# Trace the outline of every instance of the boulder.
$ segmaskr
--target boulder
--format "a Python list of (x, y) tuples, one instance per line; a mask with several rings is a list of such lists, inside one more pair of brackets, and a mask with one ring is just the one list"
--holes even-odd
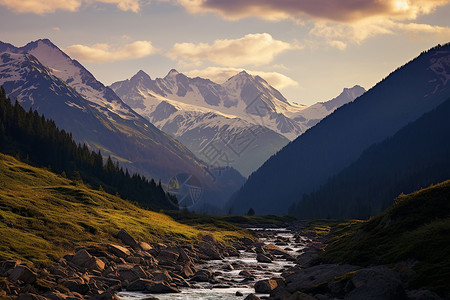
[(370, 268), (362, 269), (356, 272), (352, 277), (350, 281), (354, 288), (351, 292), (346, 295), (344, 299), (349, 300), (363, 299), (370, 300), (380, 299), (391, 300), (398, 300), (407, 299), (401, 280), (392, 270), (385, 266), (376, 266)]
[(129, 284), (126, 289), (128, 290), (126, 291), (143, 291), (146, 289), (146, 285), (148, 284), (152, 284), (154, 282), (151, 280), (147, 279), (143, 279), (139, 278)]
[(255, 295), (252, 293), (253, 294), (249, 294), (244, 300), (260, 300), (260, 298)]
[(117, 236), (123, 243), (133, 248), (133, 249), (137, 249), (139, 245), (137, 241), (124, 229), (122, 229), (118, 232)]
[(79, 266), (83, 266), (89, 262), (92, 257), (92, 255), (88, 253), (88, 251), (84, 249), (81, 249), (76, 252), (76, 253), (71, 259), (71, 260), (75, 265)]
[(11, 272), (16, 266), (20, 264), (20, 261), (16, 260), (9, 260), (5, 261), (2, 261), (0, 264), (0, 276), (5, 277), (6, 277), (11, 274), (7, 274)]
[(160, 281), (171, 282), (173, 280), (169, 273), (165, 270), (160, 270), (162, 271), (156, 271), (152, 273), (154, 282), (155, 281)]
[(27, 266), (23, 265), (17, 265), (13, 270), (9, 276), (8, 279), (13, 282), (20, 280), (20, 281), (31, 284), (35, 282), (36, 280), (36, 274), (30, 269)]
[(90, 289), (89, 285), (81, 278), (70, 278), (68, 279), (64, 279), (59, 283), (62, 285), (67, 288), (72, 292), (76, 292), (80, 294), (84, 295), (88, 293)]
[(256, 259), (258, 262), (267, 263), (272, 263), (272, 260), (268, 257), (265, 255), (261, 253), (258, 253)]
[(278, 285), (277, 281), (272, 279), (266, 279), (258, 281), (257, 281), (254, 286), (255, 292), (258, 293), (269, 293), (275, 289)]
[(165, 282), (154, 282), (146, 285), (146, 291), (150, 292), (151, 293), (177, 293), (182, 292), (175, 287)]
[(47, 298), (43, 296), (30, 293), (25, 293), (20, 295), (15, 299), (18, 300), (48, 300)]
[(126, 259), (125, 258), (131, 255), (131, 252), (126, 248), (118, 245), (110, 244), (109, 246), (109, 250), (114, 254), (120, 258)]
[(286, 289), (291, 293), (304, 290), (315, 286), (321, 283), (330, 281), (337, 276), (341, 276), (348, 273), (359, 269), (359, 267), (351, 265), (327, 264), (323, 264), (304, 269), (300, 269), (291, 274), (285, 276), (286, 280)]
[(197, 271), (191, 279), (191, 281), (202, 282), (207, 282), (212, 279), (213, 274), (211, 270), (205, 269), (201, 269)]
[(116, 296), (114, 291), (107, 290), (100, 294), (96, 295), (94, 295), (88, 298), (88, 300), (121, 300)]
[(161, 250), (157, 257), (159, 264), (164, 265), (176, 265), (179, 255), (179, 253), (173, 251), (165, 250)]
[(199, 246), (199, 250), (200, 254), (205, 256), (208, 260), (221, 260), (225, 257), (223, 257), (215, 246), (209, 243), (204, 242), (200, 242), (198, 246)]
[(142, 250), (147, 251), (151, 250), (152, 248), (148, 243), (144, 242), (139, 242), (139, 245)]

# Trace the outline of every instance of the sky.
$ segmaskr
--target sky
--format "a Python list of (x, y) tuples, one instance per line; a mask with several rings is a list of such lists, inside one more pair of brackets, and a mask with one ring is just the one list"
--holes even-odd
[(165, 76), (172, 68), (191, 77), (200, 76), (221, 83), (242, 70), (262, 77), (282, 92), (289, 101), (307, 105), (334, 98), (344, 89), (359, 84), (368, 90), (394, 70), (433, 46), (450, 42), (450, 0), (165, 0), (0, 0), (0, 40), (18, 46), (46, 37), (72, 57), (84, 65), (95, 77), (106, 85), (130, 78), (141, 69), (153, 78)]

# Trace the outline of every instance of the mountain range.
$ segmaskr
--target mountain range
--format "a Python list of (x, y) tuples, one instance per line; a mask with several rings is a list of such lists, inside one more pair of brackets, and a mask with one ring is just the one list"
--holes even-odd
[[(285, 214), (289, 206), (295, 202), (301, 201), (296, 207), (302, 207), (301, 200), (303, 195), (311, 193), (354, 162), (371, 146), (382, 142), (396, 134), (399, 130), (412, 123), (450, 98), (450, 44), (437, 46), (422, 54), (402, 67), (397, 69), (367, 92), (352, 102), (344, 105), (318, 123), (274, 155), (249, 177), (246, 183), (234, 196), (230, 203), (231, 211), (235, 213), (245, 213), (252, 207), (257, 214)], [(321, 214), (322, 207), (318, 201), (315, 205), (313, 197), (308, 204), (315, 207), (315, 211), (305, 214), (298, 213), (307, 218)], [(371, 173), (377, 166), (365, 169), (366, 175)], [(372, 189), (372, 193), (382, 193), (387, 190)], [(352, 189), (351, 185), (339, 186), (345, 190)], [(369, 193), (363, 197), (372, 197)], [(374, 180), (368, 176), (366, 180)], [(406, 153), (409, 149), (403, 149)], [(329, 196), (334, 197), (332, 192)]]
[(229, 168), (221, 170), (222, 176), (213, 176), (208, 166), (178, 141), (162, 132), (147, 120), (138, 114), (120, 99), (112, 90), (101, 83), (77, 61), (72, 59), (48, 40), (38, 40), (20, 48), (4, 43), (0, 43), (0, 83), (5, 89), (9, 97), (16, 100), (27, 109), (32, 108), (54, 120), (57, 126), (72, 133), (75, 140), (81, 143), (86, 143), (91, 149), (100, 150), (104, 156), (110, 156), (130, 170), (165, 182), (180, 173), (191, 174), (201, 182), (204, 190), (202, 199), (214, 206), (220, 205), (231, 191), (237, 189), (245, 180), (239, 173)]
[[(249, 175), (269, 158), (292, 140), (340, 106), (353, 100), (366, 91), (359, 86), (344, 90), (338, 97), (329, 101), (313, 105), (309, 107), (290, 103), (281, 93), (271, 86), (262, 77), (250, 75), (245, 70), (233, 76), (221, 85), (210, 80), (197, 77), (191, 78), (173, 69), (165, 77), (152, 80), (150, 76), (141, 70), (130, 79), (113, 83), (111, 87), (121, 99), (141, 115), (145, 117), (153, 124), (166, 133), (180, 141), (202, 160), (217, 166), (232, 166), (245, 176)], [(211, 153), (217, 154), (211, 158)]]

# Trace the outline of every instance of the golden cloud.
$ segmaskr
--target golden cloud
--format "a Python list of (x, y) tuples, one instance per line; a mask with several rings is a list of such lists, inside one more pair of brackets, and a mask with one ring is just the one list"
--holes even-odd
[(215, 40), (212, 44), (202, 43), (195, 44), (193, 43), (176, 43), (167, 55), (171, 59), (180, 61), (181, 63), (192, 62), (201, 62), (206, 60), (220, 65), (233, 67), (245, 65), (261, 65), (271, 63), (276, 55), (288, 50), (301, 48), (297, 45), (273, 39), (271, 35), (266, 32), (261, 34), (249, 34), (237, 39), (229, 39)]
[(291, 0), (248, 0), (244, 1), (240, 0), (178, 0), (179, 3), (192, 13), (202, 13), (211, 12), (216, 13), (224, 18), (234, 20), (249, 17), (254, 17), (271, 20), (290, 19), (300, 20), (305, 19), (316, 19), (337, 22), (353, 22), (375, 17), (383, 17), (401, 19), (415, 19), (418, 15), (432, 13), (437, 7), (450, 3), (450, 0), (361, 0), (357, 1), (353, 0)]
[(64, 51), (72, 57), (84, 62), (101, 63), (140, 58), (153, 54), (157, 51), (149, 41), (137, 41), (120, 48), (111, 50), (110, 44), (96, 44), (92, 46), (87, 46), (78, 44), (67, 47)]
[[(207, 78), (217, 83), (222, 83), (231, 77), (245, 69), (234, 68), (214, 67), (207, 67), (209, 68), (193, 70), (186, 72), (184, 72), (187, 76), (194, 77), (198, 76), (203, 78)], [(252, 75), (257, 75), (263, 78), (271, 85), (277, 89), (282, 89), (288, 87), (293, 87), (298, 86), (298, 82), (287, 76), (277, 72), (269, 72), (250, 70), (244, 70)]]

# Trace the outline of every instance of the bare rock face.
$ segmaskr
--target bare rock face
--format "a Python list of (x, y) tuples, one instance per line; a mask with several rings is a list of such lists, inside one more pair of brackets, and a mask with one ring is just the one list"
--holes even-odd
[(34, 283), (36, 280), (36, 274), (30, 269), (27, 266), (23, 265), (17, 265), (9, 276), (8, 279), (13, 282), (20, 280), (26, 283)]

